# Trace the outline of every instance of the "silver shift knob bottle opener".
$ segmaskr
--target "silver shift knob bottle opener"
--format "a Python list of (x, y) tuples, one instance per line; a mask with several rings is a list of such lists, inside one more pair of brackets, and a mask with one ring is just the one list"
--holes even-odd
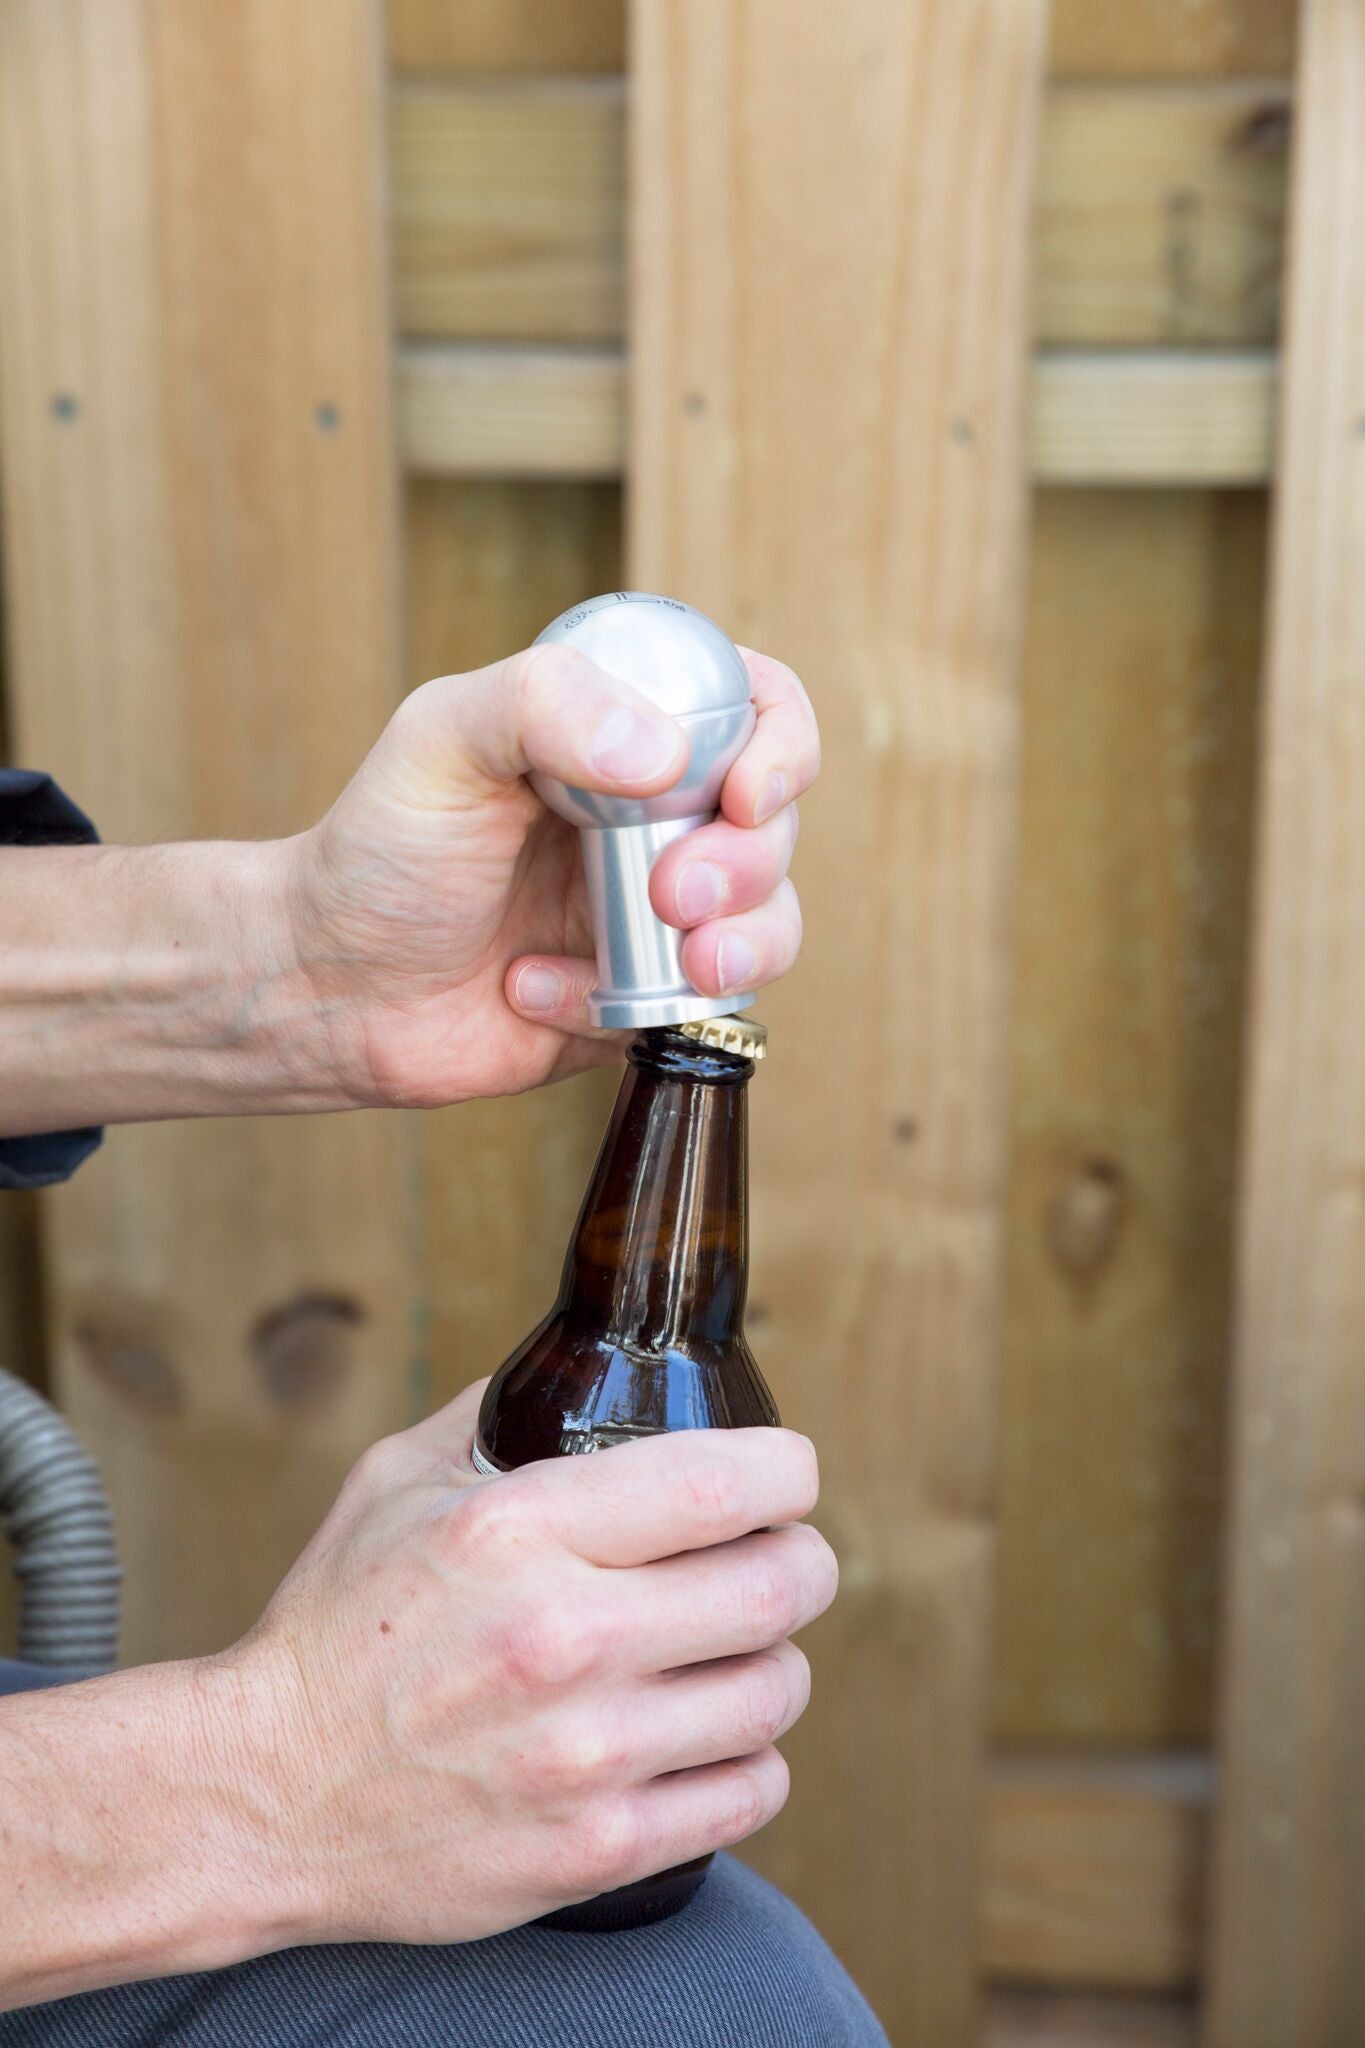
[(529, 779), (544, 803), (580, 830), (596, 945), (599, 984), (588, 1001), (592, 1022), (608, 1028), (660, 1026), (737, 1012), (753, 1002), (752, 994), (711, 997), (698, 993), (684, 975), (679, 954), (683, 935), (654, 916), (647, 887), (653, 862), (670, 841), (709, 822), (717, 813), (724, 778), (757, 722), (747, 671), (736, 647), (712, 620), (681, 601), (643, 592), (616, 592), (593, 598), (559, 615), (535, 642), (571, 645), (679, 720), (691, 740), (690, 762), (681, 780), (663, 794), (638, 800), (600, 795), (537, 773)]

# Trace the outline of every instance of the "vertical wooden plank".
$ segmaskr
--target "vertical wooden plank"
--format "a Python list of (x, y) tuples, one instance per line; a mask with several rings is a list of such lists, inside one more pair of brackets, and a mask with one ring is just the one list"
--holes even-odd
[[(429, 1114), (422, 1121), (424, 1271), (430, 1323), (428, 1405), (450, 1397), (472, 1379), (494, 1368), (551, 1302), (574, 1216), (619, 1077), (611, 1070), (548, 1089)], [(620, 489), (615, 485), (460, 480), (410, 482), (406, 499), (406, 573), (410, 679), (473, 668), (525, 646), (551, 618), (577, 600), (620, 583)]]
[[(374, 1), (14, 0), (0, 9), (0, 280), (6, 554), (19, 748), (58, 774), (113, 840), (293, 831), (323, 809), (381, 725), (399, 692), (397, 548), (383, 209), (380, 34)], [(215, 1646), (251, 1619), (361, 1444), (406, 1416), (409, 1349), (404, 1171), (397, 1119), (363, 1117), (125, 1128), (49, 1207), (59, 1391), (110, 1480), (127, 1568), (126, 1655), (139, 1657)]]
[(1365, 2038), (1365, 1373), (1365, 1058), (1365, 681), (1365, 237), (1365, 9), (1360, 0), (1307, 0), (1302, 12), (1285, 367), (1264, 736), (1249, 1076), (1237, 1294), (1235, 1485), (1222, 1708), (1210, 2039), (1216, 2048), (1330, 2048)]
[(994, 1722), (1005, 1744), (1157, 1749), (1209, 1742), (1222, 1509), (1235, 1141), (1261, 638), (1265, 500), (1253, 492), (1067, 490), (1038, 495), (1024, 660), (1020, 851), (1000, 1447)]
[(633, 19), (634, 388), (631, 579), (675, 591), (802, 669), (824, 721), (827, 773), (806, 811), (800, 862), (810, 940), (800, 969), (765, 1002), (773, 1053), (754, 1085), (755, 1335), (786, 1416), (822, 1445), (825, 1521), (845, 1564), (842, 1602), (811, 1639), (816, 1701), (791, 1746), (796, 1792), (755, 1854), (816, 1916), (905, 2048), (946, 2048), (974, 2037), (979, 1802), (986, 1712), (1016, 733), (1015, 675), (1025, 515), (1023, 432), (1030, 201), (1045, 22), (1042, 0), (863, 0), (836, 10), (810, 0), (639, 0)]

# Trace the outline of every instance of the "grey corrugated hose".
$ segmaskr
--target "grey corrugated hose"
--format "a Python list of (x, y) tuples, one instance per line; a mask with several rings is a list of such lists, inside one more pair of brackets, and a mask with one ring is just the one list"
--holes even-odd
[(0, 1369), (0, 1521), (16, 1551), (14, 1570), (22, 1586), (19, 1658), (62, 1671), (97, 1672), (113, 1668), (117, 1653), (121, 1578), (111, 1513), (96, 1464), (59, 1413), (30, 1386)]

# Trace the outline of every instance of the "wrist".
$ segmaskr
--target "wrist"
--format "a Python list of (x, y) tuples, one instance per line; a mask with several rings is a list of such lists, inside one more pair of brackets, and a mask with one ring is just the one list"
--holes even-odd
[(189, 1666), (198, 1761), (193, 1771), (196, 1807), (212, 1844), (221, 1883), (216, 1938), (235, 1951), (234, 1959), (323, 1938), (328, 1930), (328, 1910), (322, 1887), (299, 1838), (300, 1801), (291, 1789), (291, 1775), (298, 1748), (296, 1720), (267, 1669), (241, 1645)]
[(0, 952), (0, 1086), (6, 1136), (89, 1124), (187, 1116), (351, 1107), (354, 1099), (336, 1071), (332, 1020), (317, 1000), (297, 956), (295, 911), (298, 840), (259, 843), (194, 842), (170, 846), (13, 849), (3, 853), (6, 925)]
[(314, 1924), (291, 1876), (283, 1822), (266, 1777), (250, 1762), (259, 1740), (231, 1670), (218, 1658), (149, 1667), (5, 1701), (0, 1718), (0, 1753), (6, 1790), (5, 1832), (11, 1861), (25, 1878), (0, 1920), (0, 2005), (24, 2005), (118, 1982), (227, 1965), (311, 1936)]

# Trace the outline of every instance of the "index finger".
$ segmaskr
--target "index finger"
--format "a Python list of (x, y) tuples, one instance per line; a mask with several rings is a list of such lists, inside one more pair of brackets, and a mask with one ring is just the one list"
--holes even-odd
[(805, 1518), (818, 1497), (818, 1466), (813, 1445), (804, 1436), (782, 1428), (758, 1427), (730, 1430), (686, 1430), (637, 1439), (588, 1458), (553, 1459), (520, 1470), (520, 1476), (534, 1484), (539, 1509), (557, 1537), (585, 1560), (602, 1566), (632, 1566), (734, 1540), (753, 1531)]
[(815, 779), (820, 769), (820, 743), (817, 723), (808, 695), (796, 674), (781, 661), (746, 648), (740, 650), (748, 670), (758, 718), (754, 734), (728, 773), (722, 792), (721, 809), (731, 823), (745, 827), (760, 824), (801, 794)]

